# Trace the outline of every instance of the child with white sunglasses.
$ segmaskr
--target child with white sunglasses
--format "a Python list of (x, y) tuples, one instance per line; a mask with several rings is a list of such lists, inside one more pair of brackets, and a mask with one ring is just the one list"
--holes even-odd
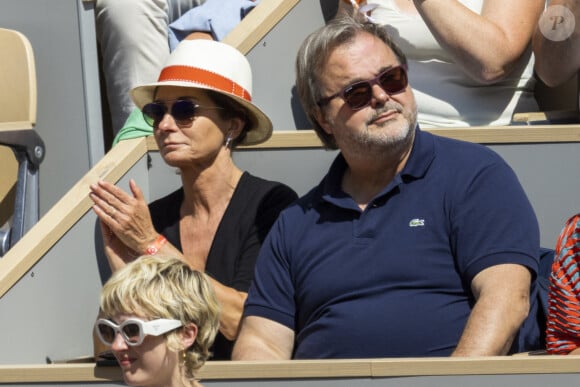
[(144, 256), (114, 273), (102, 289), (100, 304), (105, 317), (96, 321), (95, 328), (98, 336), (105, 345), (109, 345), (122, 371), (125, 382), (132, 386), (201, 386), (195, 378), (195, 374), (210, 356), (210, 349), (219, 327), (219, 306), (212, 287), (205, 274), (192, 269), (185, 263), (177, 258), (158, 256)]

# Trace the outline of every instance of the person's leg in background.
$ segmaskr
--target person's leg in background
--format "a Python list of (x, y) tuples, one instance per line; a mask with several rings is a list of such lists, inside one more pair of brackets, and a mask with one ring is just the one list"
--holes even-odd
[(138, 84), (143, 84), (155, 81), (169, 53), (168, 38), (168, 24), (193, 7), (199, 5), (204, 0), (96, 0), (95, 9), (97, 37), (100, 44), (102, 63), (112, 124), (113, 134), (116, 134), (123, 125), (134, 107), (129, 95), (129, 90)]

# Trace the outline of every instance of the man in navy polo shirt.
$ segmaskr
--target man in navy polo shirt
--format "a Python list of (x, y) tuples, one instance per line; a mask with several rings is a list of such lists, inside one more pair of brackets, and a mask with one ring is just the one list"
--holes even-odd
[(349, 18), (334, 20), (307, 38), (297, 55), (297, 84), (300, 99), (325, 146), (341, 151), (320, 184), (282, 213), (263, 246), (257, 262), (255, 278), (246, 302), (242, 327), (233, 354), (234, 359), (288, 359), (498, 355), (530, 349), (539, 343), (539, 331), (534, 323), (536, 311), (535, 283), (539, 249), (539, 226), (531, 206), (513, 171), (496, 153), (480, 145), (440, 137), (421, 131), (416, 124), (416, 106), (412, 88), (408, 85), (405, 56), (380, 27)]

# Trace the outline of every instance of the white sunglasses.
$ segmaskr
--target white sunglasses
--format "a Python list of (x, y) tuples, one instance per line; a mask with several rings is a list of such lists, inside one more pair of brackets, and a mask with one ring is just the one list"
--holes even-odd
[(131, 318), (118, 325), (107, 319), (98, 319), (95, 324), (95, 329), (100, 340), (106, 345), (112, 345), (118, 332), (129, 346), (138, 346), (142, 343), (146, 335), (158, 336), (182, 326), (181, 321), (169, 319), (159, 319), (148, 321), (144, 321), (135, 318)]

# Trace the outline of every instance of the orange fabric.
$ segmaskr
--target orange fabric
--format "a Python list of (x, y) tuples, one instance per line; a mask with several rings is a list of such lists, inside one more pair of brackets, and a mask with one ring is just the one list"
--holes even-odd
[(148, 246), (146, 250), (146, 254), (151, 255), (155, 255), (159, 250), (167, 241), (167, 239), (161, 233), (156, 239), (152, 245)]
[(580, 240), (580, 213), (568, 220), (560, 234), (557, 242), (550, 280), (546, 337), (546, 344), (548, 353), (555, 354), (566, 354), (575, 349), (580, 347)]
[(163, 69), (159, 77), (158, 81), (180, 81), (191, 82), (199, 84), (203, 84), (215, 89), (237, 96), (251, 102), (251, 94), (241, 86), (232, 80), (215, 73), (199, 68), (184, 66), (170, 66)]

